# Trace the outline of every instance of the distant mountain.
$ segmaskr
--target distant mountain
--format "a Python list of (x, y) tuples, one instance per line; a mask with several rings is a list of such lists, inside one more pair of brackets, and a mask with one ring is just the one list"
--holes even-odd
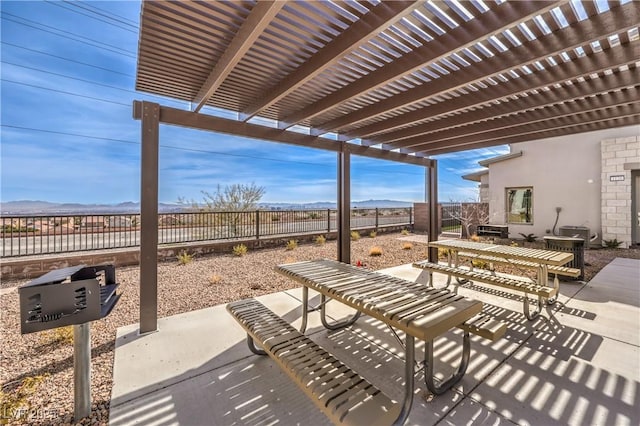
[[(266, 209), (278, 209), (285, 210), (304, 209), (306, 210), (336, 208), (336, 202), (320, 201), (322, 202), (318, 202), (297, 204), (293, 203), (261, 203), (259, 207)], [(382, 208), (405, 207), (411, 207), (414, 203), (405, 201), (391, 200), (367, 200), (363, 201), (352, 201), (352, 208)]]
[[(21, 200), (0, 203), (0, 211), (2, 215), (30, 215), (53, 214), (83, 214), (140, 213), (140, 202), (124, 202), (116, 204), (92, 204), (70, 203), (54, 203), (45, 201)], [(326, 202), (303, 203), (260, 203), (259, 208), (264, 209), (288, 210), (336, 209), (336, 202)], [(352, 202), (352, 208), (374, 208), (411, 207), (411, 202), (392, 200), (368, 200)], [(183, 211), (184, 207), (178, 204), (160, 203), (158, 208), (160, 213), (170, 213)]]
[[(44, 214), (96, 214), (119, 213), (136, 213), (140, 212), (140, 204), (135, 202), (125, 202), (117, 204), (92, 204), (70, 203), (55, 203), (44, 201), (21, 200), (0, 203), (0, 212), (4, 215), (25, 215), (29, 214), (33, 215)], [(160, 213), (178, 212), (183, 210), (182, 206), (175, 204), (160, 203), (158, 207)]]
[(354, 202), (351, 204), (355, 207), (364, 208), (376, 208), (376, 207), (380, 208), (403, 207), (413, 207), (413, 202), (402, 201), (394, 200), (369, 200)]

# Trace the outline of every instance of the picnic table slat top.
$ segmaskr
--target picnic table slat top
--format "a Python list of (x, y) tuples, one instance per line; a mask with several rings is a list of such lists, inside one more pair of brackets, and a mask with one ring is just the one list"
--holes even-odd
[[(468, 319), (482, 311), (482, 302), (463, 297), (443, 289), (434, 289), (333, 260), (323, 259), (280, 265), (275, 270), (290, 277), (310, 288), (356, 309), (420, 339), (428, 341), (462, 324)], [(340, 284), (348, 276), (355, 279), (344, 286)]]
[(461, 240), (441, 240), (429, 242), (429, 246), (439, 248), (457, 250), (461, 250), (481, 254), (489, 254), (506, 258), (512, 259), (529, 261), (547, 265), (560, 266), (565, 264), (573, 260), (573, 253), (553, 251), (544, 249), (540, 249), (483, 243)]

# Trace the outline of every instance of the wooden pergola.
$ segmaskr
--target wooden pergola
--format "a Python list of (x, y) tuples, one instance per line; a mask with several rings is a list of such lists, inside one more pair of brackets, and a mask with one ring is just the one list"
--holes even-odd
[[(436, 239), (437, 165), (433, 155), (623, 126), (640, 125), (640, 45), (639, 41), (640, 3), (629, 1), (501, 1), (497, 0), (391, 1), (243, 1), (143, 1), (141, 18), (136, 90), (191, 103), (188, 111), (135, 100), (133, 115), (142, 122), (141, 261), (141, 296), (140, 333), (157, 329), (157, 228), (159, 123), (169, 124), (337, 152), (338, 170), (338, 261), (349, 262), (350, 154), (425, 166), (430, 210), (429, 239)], [(221, 108), (235, 113), (236, 119), (221, 118), (206, 107)]]

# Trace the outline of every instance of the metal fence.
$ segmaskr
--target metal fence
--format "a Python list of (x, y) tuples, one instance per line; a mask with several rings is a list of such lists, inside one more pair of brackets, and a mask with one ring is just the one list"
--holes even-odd
[[(94, 215), (20, 216), (0, 216), (2, 231), (2, 252), (0, 257), (11, 257), (132, 247), (140, 246), (140, 214), (101, 214)], [(337, 230), (335, 209), (317, 209), (319, 210), (223, 212), (198, 212), (159, 214), (158, 230), (159, 244), (273, 237), (309, 233), (329, 233)], [(413, 209), (408, 208), (351, 209), (351, 229), (374, 228), (395, 225), (413, 225)]]
[(456, 202), (451, 202), (447, 203), (440, 203), (441, 209), (441, 232), (454, 233), (462, 233), (462, 224), (460, 219), (462, 216), (462, 203)]

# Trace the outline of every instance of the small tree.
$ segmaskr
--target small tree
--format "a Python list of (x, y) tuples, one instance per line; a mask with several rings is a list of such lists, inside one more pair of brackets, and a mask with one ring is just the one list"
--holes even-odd
[(257, 210), (259, 202), (265, 193), (265, 188), (252, 184), (236, 184), (228, 185), (223, 188), (218, 184), (216, 192), (201, 191), (203, 195), (203, 203), (199, 203), (193, 200), (188, 201), (182, 197), (177, 200), (180, 204), (185, 205), (194, 210), (212, 212), (224, 212), (223, 220), (231, 229), (232, 234), (236, 235), (239, 224), (242, 218), (242, 213), (248, 211)]
[(219, 184), (216, 191), (212, 194), (206, 191), (201, 191), (204, 195), (204, 201), (206, 206), (206, 210), (214, 211), (233, 212), (256, 210), (258, 203), (266, 192), (264, 187), (256, 186), (254, 182), (248, 185), (242, 184), (237, 184), (227, 185), (223, 190)]

